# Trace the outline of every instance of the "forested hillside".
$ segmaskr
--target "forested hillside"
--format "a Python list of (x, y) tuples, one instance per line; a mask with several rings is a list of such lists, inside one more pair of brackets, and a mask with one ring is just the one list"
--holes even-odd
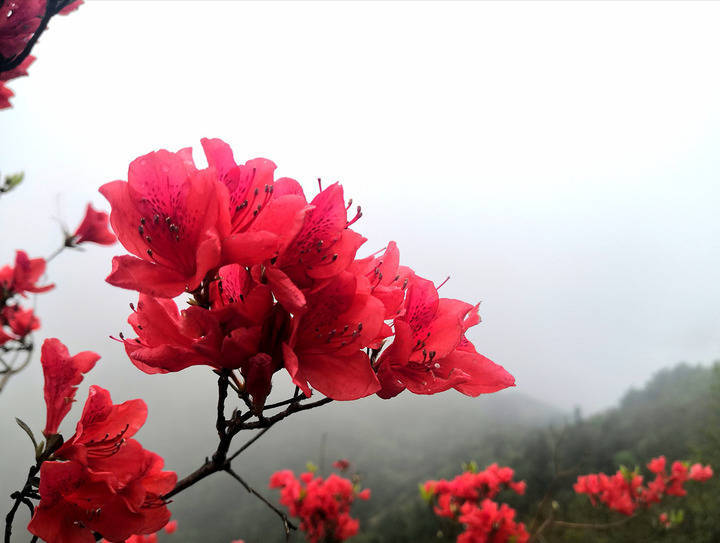
[[(507, 498), (529, 528), (548, 489), (559, 506), (556, 518), (577, 522), (605, 522), (619, 518), (590, 507), (586, 497), (573, 494), (572, 485), (578, 474), (601, 471), (614, 472), (620, 464), (642, 467), (653, 456), (664, 454), (670, 459), (689, 459), (720, 466), (720, 365), (712, 368), (682, 364), (657, 373), (642, 390), (630, 390), (616, 408), (584, 419), (580, 413), (565, 414), (514, 391), (474, 400), (450, 393), (431, 398), (404, 397), (402, 402), (390, 403), (371, 398), (353, 405), (340, 403), (334, 410), (310, 412), (301, 419), (303, 424), (277, 428), (251, 448), (238, 464), (238, 470), (257, 488), (276, 501), (277, 493), (266, 488), (270, 473), (280, 468), (303, 469), (306, 460), (322, 465), (320, 470), (328, 472), (333, 459), (349, 458), (373, 493), (370, 502), (358, 502), (353, 511), (361, 520), (361, 533), (352, 540), (358, 543), (422, 542), (449, 540), (437, 537), (443, 526), (419, 497), (418, 483), (431, 478), (448, 478), (460, 473), (462, 463), (474, 459), (481, 467), (494, 461), (513, 467), (527, 483), (526, 496)], [(177, 497), (172, 509), (182, 523), (177, 535), (185, 541), (227, 541), (241, 537), (248, 543), (282, 542), (284, 538), (280, 522), (267, 508), (250, 496), (234, 480), (219, 475)], [(701, 485), (689, 486), (689, 498), (675, 501), (686, 510), (683, 524), (667, 532), (653, 525), (652, 519), (638, 518), (611, 532), (555, 529), (545, 534), (547, 542), (624, 541), (720, 542), (720, 526), (716, 504), (720, 502), (720, 477)], [(185, 455), (198, 460), (204, 452), (200, 448)], [(227, 508), (228, 499), (237, 506)]]
[[(478, 443), (467, 442), (462, 450), (466, 460), (474, 459), (479, 465), (495, 462), (511, 466), (528, 485), (526, 495), (509, 497), (507, 502), (517, 509), (521, 520), (531, 527), (538, 511), (538, 506), (548, 490), (558, 505), (556, 518), (574, 522), (604, 523), (622, 518), (619, 514), (610, 515), (589, 505), (587, 497), (573, 494), (572, 485), (578, 474), (602, 471), (613, 474), (620, 465), (644, 467), (650, 458), (663, 454), (670, 459), (690, 459), (720, 467), (720, 364), (711, 368), (682, 364), (660, 372), (641, 390), (630, 390), (615, 409), (584, 419), (577, 413), (567, 425), (555, 424), (521, 434), (511, 431), (502, 431), (486, 436)], [(689, 498), (676, 499), (672, 506), (684, 509), (685, 518), (682, 524), (668, 531), (658, 527), (649, 515), (633, 519), (622, 527), (611, 530), (555, 529), (543, 535), (548, 542), (627, 542), (650, 541), (685, 542), (720, 542), (720, 518), (717, 513), (720, 500), (720, 482), (717, 476), (703, 485), (689, 486)], [(443, 527), (419, 497), (412, 499), (412, 482), (407, 482), (408, 494), (398, 493), (399, 499), (392, 503), (372, 502), (374, 514), (365, 521), (363, 533), (354, 540), (367, 543), (440, 541), (437, 534)], [(457, 458), (448, 458), (446, 464), (435, 473), (437, 478), (458, 474), (461, 469)]]

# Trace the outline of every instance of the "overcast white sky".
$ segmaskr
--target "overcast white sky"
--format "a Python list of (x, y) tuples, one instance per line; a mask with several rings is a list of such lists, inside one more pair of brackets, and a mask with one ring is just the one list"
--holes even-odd
[[(578, 404), (591, 411), (612, 404), (631, 385), (642, 385), (656, 370), (682, 360), (707, 363), (720, 356), (720, 188), (720, 69), (720, 3), (468, 3), (289, 3), (90, 1), (69, 17), (55, 19), (37, 47), (30, 77), (12, 82), (15, 108), (0, 112), (0, 168), (5, 172), (26, 170), (26, 185), (0, 202), (1, 260), (8, 261), (17, 247), (45, 256), (58, 244), (51, 217), (61, 213), (74, 227), (88, 199), (107, 208), (97, 189), (104, 182), (125, 177), (130, 160), (153, 149), (198, 146), (200, 137), (221, 137), (231, 144), (239, 161), (262, 155), (277, 162), (279, 175), (298, 178), (312, 194), (317, 176), (344, 184), (347, 195), (363, 205), (364, 217), (356, 226), (369, 240), (364, 251), (371, 252), (396, 239), (404, 262), (437, 282), (451, 275), (442, 295), (481, 302), (482, 324), (470, 334), (479, 350), (515, 374), (519, 390), (566, 408)], [(38, 300), (44, 335), (62, 337), (74, 351), (93, 347), (106, 357), (97, 374), (135, 384), (144, 379), (107, 335), (122, 329), (134, 294), (102, 283), (120, 246), (60, 257), (49, 272), (60, 288)], [(18, 383), (38, 382), (39, 364), (33, 377), (18, 377)], [(189, 377), (177, 377), (164, 383), (189, 383)]]

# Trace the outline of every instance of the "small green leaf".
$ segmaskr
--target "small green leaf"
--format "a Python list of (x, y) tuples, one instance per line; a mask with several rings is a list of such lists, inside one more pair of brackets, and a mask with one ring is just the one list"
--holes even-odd
[(418, 486), (421, 497), (425, 502), (431, 502), (433, 495), (433, 494), (432, 490), (426, 488), (424, 484), (422, 483), (418, 483)]
[(307, 471), (314, 473), (317, 472), (318, 468), (318, 466), (313, 463), (314, 462), (309, 461), (306, 463), (306, 467)]
[(38, 446), (37, 442), (32, 431), (28, 425), (23, 421), (20, 419), (16, 417), (15, 419), (17, 423), (25, 432), (30, 438), (32, 442), (35, 449), (36, 451), (38, 447)]
[(24, 178), (24, 172), (20, 172), (15, 174), (7, 175), (5, 179), (6, 190), (11, 190), (22, 182)]

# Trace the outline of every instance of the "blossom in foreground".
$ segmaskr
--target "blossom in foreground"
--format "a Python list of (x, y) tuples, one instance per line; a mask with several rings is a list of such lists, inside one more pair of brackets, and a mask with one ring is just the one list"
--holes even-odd
[[(164, 462), (160, 456), (144, 449), (133, 437), (147, 419), (147, 408), (143, 400), (133, 400), (113, 405), (109, 391), (92, 385), (74, 435), (64, 441), (40, 467), (39, 502), (28, 526), (29, 531), (49, 543), (90, 543), (95, 541), (94, 531), (112, 542), (124, 541), (132, 536), (153, 534), (168, 523), (170, 514), (162, 497), (174, 487), (177, 479), (176, 473), (162, 470)], [(97, 355), (88, 351), (70, 357), (64, 345), (57, 340), (48, 340), (43, 344), (42, 362), (46, 385), (45, 392), (49, 419), (44, 434), (50, 439), (69, 410), (75, 392), (84, 372), (89, 371), (98, 359)]]
[(104, 245), (113, 245), (116, 241), (116, 236), (108, 229), (108, 214), (94, 209), (88, 202), (85, 215), (82, 221), (71, 237), (70, 243), (74, 246), (89, 242)]
[[(384, 250), (360, 259), (357, 254), (366, 239), (352, 228), (361, 216), (360, 208), (350, 214), (342, 186), (335, 182), (308, 199), (297, 180), (275, 177), (276, 164), (264, 158), (237, 163), (229, 146), (218, 138), (201, 140), (208, 166), (198, 169), (188, 148), (174, 153), (162, 150), (140, 157), (130, 164), (127, 181), (113, 181), (100, 189), (111, 205), (110, 223), (121, 244), (133, 255), (115, 256), (108, 283), (140, 292), (135, 312), (128, 319), (137, 337), (122, 338), (128, 358), (141, 370), (151, 374), (178, 371), (194, 365), (234, 371), (238, 383), (250, 394), (254, 409), (261, 410), (272, 387), (273, 374), (284, 369), (307, 398), (315, 390), (334, 400), (353, 400), (376, 393), (387, 399), (407, 389), (416, 394), (432, 394), (453, 388), (472, 397), (514, 385), (514, 378), (503, 368), (478, 353), (465, 333), (479, 321), (476, 305), (440, 297), (434, 284), (400, 263), (400, 251), (392, 240)], [(174, 298), (184, 292), (191, 294), (190, 307), (179, 308)]]
[(84, 374), (90, 371), (99, 359), (99, 355), (90, 351), (84, 351), (70, 357), (68, 349), (61, 341), (55, 338), (49, 338), (44, 341), (41, 351), (41, 362), (45, 379), (44, 390), (45, 402), (47, 407), (46, 424), (43, 434), (49, 436), (58, 433), (58, 429), (61, 422), (71, 409), (78, 386), (81, 382)]
[(622, 468), (612, 475), (602, 473), (579, 476), (574, 486), (575, 493), (586, 494), (593, 505), (601, 503), (612, 510), (628, 516), (633, 515), (638, 508), (646, 508), (661, 501), (667, 496), (684, 496), (688, 493), (684, 485), (689, 480), (704, 482), (713, 476), (712, 467), (695, 464), (689, 469), (687, 462), (674, 461), (668, 474), (666, 467), (666, 457), (660, 456), (651, 460), (647, 466), (649, 471), (656, 476), (646, 483), (639, 473)]
[(359, 490), (355, 484), (348, 479), (332, 474), (325, 479), (310, 472), (301, 473), (299, 480), (291, 470), (282, 470), (273, 474), (270, 479), (270, 487), (281, 489), (280, 503), (288, 508), (290, 515), (300, 519), (300, 530), (304, 532), (309, 543), (339, 543), (355, 535), (360, 527), (358, 521), (350, 516), (350, 508), (355, 499), (366, 500), (370, 498), (370, 489)]

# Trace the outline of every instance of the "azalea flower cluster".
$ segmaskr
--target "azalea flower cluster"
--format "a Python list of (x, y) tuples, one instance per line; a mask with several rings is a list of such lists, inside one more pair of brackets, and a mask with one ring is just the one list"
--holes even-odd
[(602, 503), (610, 509), (629, 516), (634, 514), (638, 508), (647, 508), (653, 504), (660, 503), (665, 496), (685, 496), (687, 492), (683, 485), (690, 480), (704, 482), (713, 476), (713, 470), (709, 465), (705, 466), (698, 463), (691, 465), (686, 462), (674, 461), (668, 474), (666, 467), (666, 458), (661, 456), (651, 460), (647, 466), (650, 472), (655, 475), (654, 479), (645, 484), (642, 476), (637, 471), (630, 471), (626, 468), (622, 468), (612, 476), (602, 473), (579, 476), (574, 486), (575, 493), (588, 495), (592, 504)]
[(27, 347), (26, 337), (33, 331), (40, 327), (40, 321), (35, 315), (32, 309), (23, 307), (18, 298), (26, 297), (28, 293), (39, 293), (46, 292), (55, 286), (51, 284), (37, 285), (44, 273), (46, 265), (44, 258), (30, 258), (25, 251), (16, 251), (14, 266), (6, 265), (0, 268), (0, 345), (5, 350), (18, 350)]
[[(46, 8), (46, 0), (6, 0), (0, 4), (0, 60), (16, 58), (22, 53), (39, 27)], [(36, 58), (29, 55), (16, 68), (0, 72), (0, 109), (12, 107), (9, 99), (15, 94), (4, 84), (15, 78), (28, 75), (27, 69)], [(57, 12), (62, 15), (66, 15), (78, 8), (82, 0), (71, 2), (58, 2), (66, 5)]]
[(524, 524), (515, 521), (515, 510), (505, 504), (498, 505), (494, 500), (501, 491), (510, 490), (520, 495), (525, 494), (526, 482), (514, 480), (514, 470), (509, 467), (501, 467), (493, 463), (483, 471), (479, 471), (472, 465), (470, 469), (451, 480), (429, 480), (421, 488), (423, 496), (434, 504), (434, 511), (439, 516), (456, 520), (464, 526), (464, 531), (458, 536), (457, 543), (504, 543), (510, 541), (517, 543), (524, 543), (530, 538)]
[[(130, 164), (127, 181), (112, 181), (99, 189), (112, 205), (110, 220), (116, 235), (131, 255), (115, 257), (108, 283), (141, 293), (129, 321), (138, 337), (123, 339), (130, 361), (147, 373), (175, 372), (194, 365), (207, 365), (217, 370), (238, 371), (232, 378), (249, 393), (256, 409), (261, 409), (270, 391), (273, 374), (284, 368), (307, 398), (314, 389), (335, 400), (353, 400), (375, 393), (386, 399), (406, 389), (419, 394), (432, 394), (453, 388), (472, 397), (514, 385), (514, 378), (500, 366), (479, 354), (465, 336), (468, 328), (478, 323), (477, 305), (440, 297), (436, 286), (400, 263), (398, 248), (393, 241), (377, 254), (357, 259), (357, 252), (366, 239), (350, 227), (361, 217), (360, 208), (350, 217), (341, 186), (336, 183), (322, 189), (309, 201), (298, 182), (289, 178), (274, 179), (275, 164), (263, 158), (237, 164), (229, 146), (219, 139), (202, 139), (208, 168), (197, 168), (189, 148), (174, 153), (163, 150), (144, 155)], [(180, 312), (173, 298), (183, 293), (191, 293), (190, 307)]]
[(122, 542), (136, 535), (155, 533), (168, 523), (170, 513), (162, 496), (173, 489), (177, 478), (175, 472), (163, 471), (163, 459), (158, 455), (144, 449), (133, 437), (147, 419), (147, 408), (144, 401), (139, 399), (113, 405), (109, 392), (99, 386), (91, 385), (87, 400), (73, 436), (64, 441), (58, 433), (59, 425), (68, 413), (84, 374), (91, 370), (99, 358), (95, 352), (85, 351), (72, 356), (58, 339), (48, 339), (42, 345), (41, 361), (45, 378), (44, 395), (47, 408), (46, 426), (43, 432), (46, 439), (45, 450), (38, 446), (38, 458), (41, 463), (39, 487), (40, 503), (35, 509), (27, 530), (49, 543), (94, 543), (94, 531), (112, 542)]
[(333, 474), (324, 479), (309, 471), (301, 474), (299, 480), (291, 470), (282, 470), (273, 474), (270, 479), (270, 488), (281, 488), (280, 502), (289, 509), (290, 515), (300, 519), (300, 528), (310, 543), (339, 543), (355, 535), (358, 531), (359, 525), (358, 520), (350, 517), (350, 508), (355, 499), (366, 500), (370, 498), (370, 489), (359, 490), (358, 485), (349, 479)]

